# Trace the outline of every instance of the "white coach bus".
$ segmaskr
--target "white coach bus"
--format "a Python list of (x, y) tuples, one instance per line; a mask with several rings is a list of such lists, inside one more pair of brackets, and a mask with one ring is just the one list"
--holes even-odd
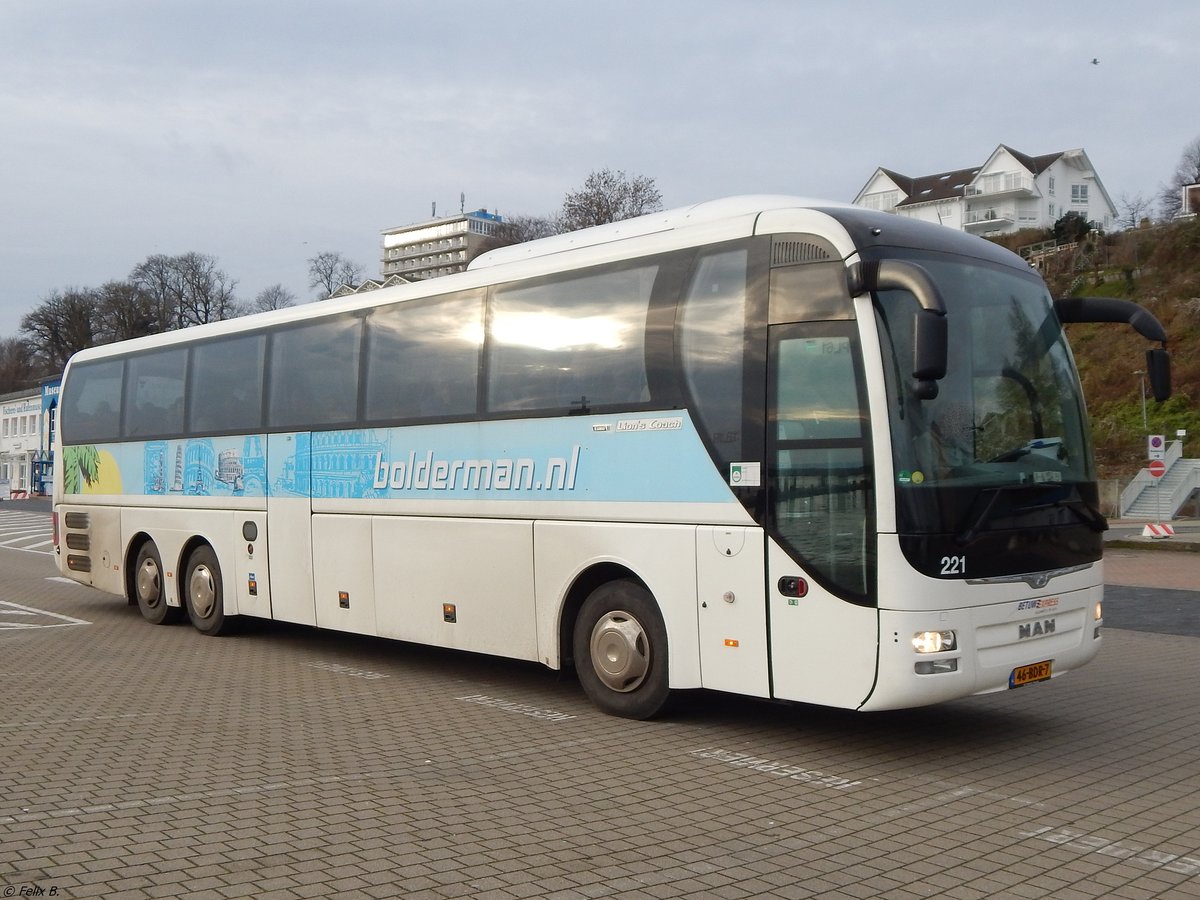
[(1102, 518), (1082, 395), (1062, 323), (1124, 320), (1161, 346), (1146, 351), (1157, 394), (1170, 392), (1164, 334), (1156, 319), (1125, 300), (1052, 300), (1042, 280), (1018, 257), (984, 240), (895, 216), (782, 196), (726, 199), (492, 251), (457, 275), (85, 350), (75, 355), (64, 373), (54, 488), (57, 557), (64, 575), (129, 599), (152, 624), (187, 618), (203, 634), (218, 635), (246, 615), (576, 668), (585, 693), (605, 712), (641, 718), (657, 713), (673, 689), (701, 688), (864, 710), (907, 708), (1052, 678), (1088, 662), (1101, 645)]

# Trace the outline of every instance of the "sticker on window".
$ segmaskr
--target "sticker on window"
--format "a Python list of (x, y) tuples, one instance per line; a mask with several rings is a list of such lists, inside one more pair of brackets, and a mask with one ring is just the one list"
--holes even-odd
[(761, 464), (757, 462), (737, 462), (730, 465), (729, 485), (736, 487), (757, 487), (761, 485)]

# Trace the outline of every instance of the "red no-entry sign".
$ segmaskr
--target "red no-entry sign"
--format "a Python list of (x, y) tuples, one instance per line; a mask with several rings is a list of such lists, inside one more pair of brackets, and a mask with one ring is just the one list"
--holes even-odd
[(1155, 478), (1161, 478), (1164, 474), (1166, 470), (1165, 463), (1161, 460), (1150, 460), (1148, 466), (1150, 475)]

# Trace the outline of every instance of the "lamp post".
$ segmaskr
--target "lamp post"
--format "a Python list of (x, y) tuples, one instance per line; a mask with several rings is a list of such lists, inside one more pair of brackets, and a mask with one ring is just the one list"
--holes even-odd
[(1143, 421), (1143, 430), (1148, 432), (1148, 426), (1146, 402), (1145, 381), (1146, 372), (1142, 369), (1132, 373), (1139, 376), (1139, 383), (1142, 415)]

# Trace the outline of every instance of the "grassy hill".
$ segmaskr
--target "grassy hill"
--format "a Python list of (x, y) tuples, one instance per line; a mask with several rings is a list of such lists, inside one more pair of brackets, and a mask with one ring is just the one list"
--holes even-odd
[[(1082, 377), (1101, 478), (1128, 480), (1145, 464), (1147, 433), (1164, 434), (1174, 440), (1176, 429), (1186, 429), (1185, 454), (1200, 457), (1200, 217), (1167, 225), (1141, 228), (1079, 242), (1075, 247), (1045, 257), (1040, 266), (1054, 296), (1102, 296), (1128, 298), (1147, 308), (1162, 322), (1168, 334), (1171, 354), (1174, 396), (1162, 405), (1146, 397), (1147, 426), (1143, 428), (1139, 370), (1145, 370), (1145, 350), (1152, 345), (1128, 327), (1111, 325), (1068, 325), (1068, 337)], [(998, 241), (1013, 250), (1048, 239), (1050, 234), (1025, 231)]]

